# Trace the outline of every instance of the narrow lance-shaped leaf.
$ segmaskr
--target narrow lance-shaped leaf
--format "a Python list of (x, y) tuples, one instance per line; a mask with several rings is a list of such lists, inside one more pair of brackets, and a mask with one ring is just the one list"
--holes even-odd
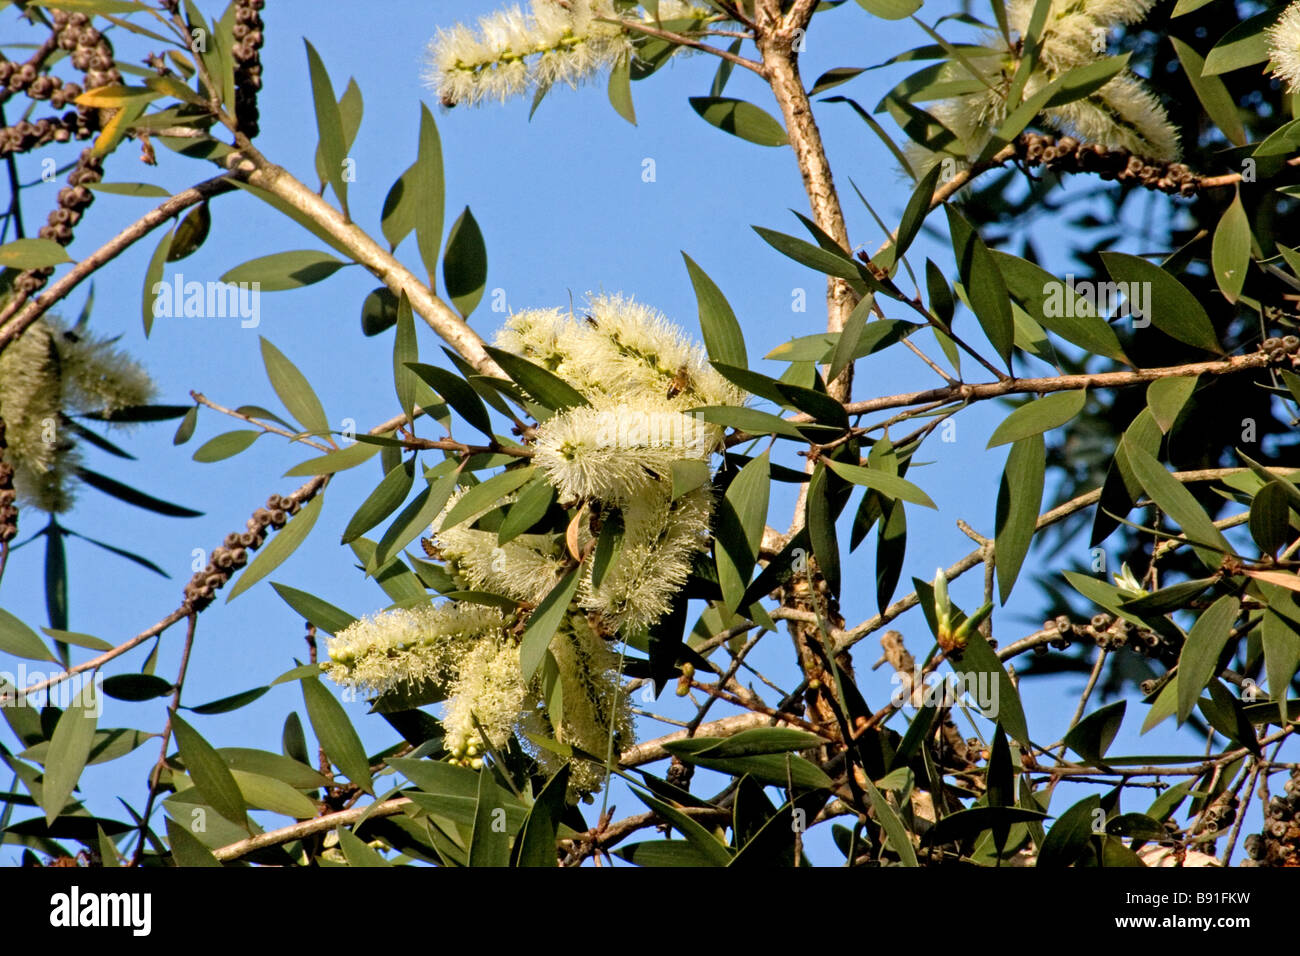
[(719, 581), (727, 611), (737, 610), (757, 560), (768, 509), (770, 486), (769, 455), (765, 452), (744, 465), (730, 484), (718, 509), (715, 545)]
[[(1216, 546), (1231, 555), (1233, 549), (1190, 491), (1149, 454), (1140, 448), (1127, 448), (1128, 460), (1139, 482), (1158, 507), (1175, 520), (1189, 539), (1200, 544)], [(1194, 551), (1210, 569), (1217, 569), (1222, 561), (1222, 554), (1208, 548), (1193, 546)]]
[(683, 256), (697, 298), (700, 324), (706, 348), (712, 361), (744, 369), (749, 366), (742, 331), (734, 313), (722, 292), (704, 271), (683, 251)]
[(373, 793), (372, 779), (365, 750), (343, 707), (318, 678), (312, 677), (301, 680), (305, 704), (311, 724), (319, 742), (329, 758), (352, 782), (368, 793)]
[(694, 111), (711, 124), (742, 139), (763, 146), (782, 146), (788, 143), (786, 131), (776, 119), (759, 107), (742, 100), (726, 97), (690, 97), (689, 102)]
[(92, 683), (83, 686), (72, 703), (58, 718), (45, 759), (45, 768), (41, 791), (41, 801), (47, 824), (52, 824), (73, 792), (88, 759), (95, 734), (98, 710), (97, 687)]
[(1018, 407), (996, 428), (988, 443), (989, 448), (1041, 434), (1059, 427), (1073, 419), (1083, 408), (1086, 401), (1086, 391), (1080, 389), (1049, 394)]
[(545, 597), (529, 619), (522, 637), (520, 649), (522, 674), (526, 681), (531, 679), (540, 667), (551, 640), (564, 617), (581, 580), (580, 568), (573, 568)]
[(239, 788), (225, 761), (203, 737), (177, 714), (173, 713), (171, 721), (180, 756), (201, 796), (219, 814), (229, 820), (242, 826), (246, 823), (247, 805)]
[(444, 284), (448, 297), (462, 317), (467, 318), (474, 310), (484, 294), (487, 276), (487, 253), (482, 233), (468, 205), (451, 228), (443, 261)]
[(444, 217), (444, 178), (441, 142), (434, 119), (427, 107), (422, 104), (417, 161), (414, 167), (413, 187), (415, 207), (414, 218), (418, 249), (429, 278), (429, 286), (433, 287), (439, 257)]
[(268, 377), (279, 398), (294, 418), (309, 431), (322, 436), (330, 432), (328, 420), (321, 403), (305, 377), (289, 359), (264, 337), (260, 339), (262, 355)]
[(328, 180), (339, 200), (345, 217), (349, 216), (347, 202), (347, 184), (344, 177), (344, 162), (346, 151), (341, 113), (328, 72), (317, 52), (310, 42), (304, 39), (310, 72), (313, 100), (319, 137), (318, 152)]
[(1029, 549), (1036, 527), (1044, 487), (1045, 465), (1045, 444), (1041, 434), (1035, 434), (1015, 442), (1011, 450), (1001, 480), (996, 510), (995, 556), (1000, 602), (1004, 605), (1010, 595)]
[(995, 261), (974, 228), (952, 206), (944, 205), (948, 217), (954, 253), (960, 275), (970, 301), (971, 308), (990, 343), (1005, 362), (1009, 362), (1014, 340), (1014, 322), (1007, 287)]
[(161, 281), (174, 234), (174, 229), (164, 232), (155, 249), (145, 273), (142, 295), (142, 315), (145, 337), (150, 335), (154, 318), (159, 315), (175, 315), (179, 314), (175, 303), (171, 301), (172, 288)]
[[(1134, 327), (1140, 329), (1152, 325), (1179, 341), (1214, 352), (1221, 351), (1213, 326), (1204, 308), (1193, 293), (1168, 271), (1137, 256), (1114, 252), (1101, 252), (1101, 259), (1112, 278), (1126, 288), (1127, 307)], [(1145, 298), (1139, 309), (1135, 296)]]
[(1238, 192), (1216, 226), (1212, 242), (1212, 263), (1214, 274), (1220, 290), (1228, 301), (1235, 303), (1243, 288), (1250, 261), (1251, 243), (1251, 230), (1249, 221)]
[(1233, 624), (1240, 610), (1240, 601), (1236, 596), (1228, 595), (1220, 598), (1198, 618), (1188, 635), (1179, 657), (1177, 715), (1180, 724), (1185, 721), (1198, 702), (1201, 691), (1214, 676), (1221, 653), (1229, 638)]
[(304, 506), (280, 531), (276, 532), (239, 577), (227, 597), (227, 603), (269, 574), (293, 553), (310, 532), (319, 515), (324, 495), (319, 493)]

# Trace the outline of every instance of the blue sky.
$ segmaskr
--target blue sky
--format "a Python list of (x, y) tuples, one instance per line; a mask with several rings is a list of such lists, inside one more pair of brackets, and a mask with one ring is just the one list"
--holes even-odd
[[(505, 316), (489, 311), (492, 289), (502, 289), (510, 310), (577, 304), (588, 291), (623, 292), (658, 308), (698, 336), (695, 300), (680, 254), (688, 252), (725, 292), (745, 329), (752, 366), (776, 376), (785, 366), (758, 358), (788, 338), (823, 330), (823, 279), (768, 248), (749, 226), (801, 231), (789, 209), (806, 210), (807, 202), (791, 151), (754, 146), (707, 125), (689, 108), (687, 97), (708, 94), (717, 59), (685, 55), (633, 89), (639, 125), (633, 128), (608, 106), (603, 82), (550, 94), (530, 122), (527, 101), (443, 112), (422, 82), (424, 47), (438, 26), (497, 9), (497, 2), (390, 3), (379, 9), (298, 1), (267, 5), (259, 149), (312, 185), (316, 136), (302, 36), (313, 41), (340, 92), (351, 74), (366, 100), (349, 200), (355, 219), (377, 237), (381, 204), (390, 185), (414, 158), (420, 102), (435, 110), (446, 158), (447, 224), (470, 205), (488, 243), (488, 294), (469, 323), (488, 339)], [(391, 333), (364, 339), (358, 326), (361, 301), (379, 282), (355, 265), (306, 290), (263, 294), (259, 329), (244, 329), (236, 319), (159, 319), (146, 340), (140, 317), (142, 279), (156, 239), (151, 236), (96, 277), (92, 330), (114, 336), (155, 375), (163, 402), (185, 403), (192, 388), (221, 404), (279, 406), (262, 369), (258, 336), (267, 337), (306, 373), (338, 428), (349, 417), (365, 429), (397, 411), (391, 381)], [(190, 445), (172, 446), (174, 423), (140, 427), (123, 442), (140, 460), (125, 462), (91, 451), (89, 465), (157, 496), (204, 510), (201, 519), (171, 519), (132, 509), (87, 488), (64, 526), (146, 555), (172, 573), (167, 581), (73, 539), (68, 543), (70, 627), (118, 644), (177, 607), (195, 549), (213, 548), (273, 491), (288, 492), (299, 482), (278, 476), (310, 453), (270, 435), (236, 458), (209, 465), (190, 460), (201, 441), (241, 425), (204, 410)], [(1006, 408), (986, 404), (961, 415), (953, 443), (929, 442), (911, 475), (939, 505), (939, 512), (909, 508), (909, 553), (903, 576), (928, 578), (972, 547), (954, 523), (959, 516), (989, 534), (1005, 449), (983, 450)], [(195, 705), (266, 683), (304, 658), (303, 623), (263, 582), (228, 605), (222, 596), (201, 618), (183, 702)], [(328, 488), (320, 521), (305, 546), (270, 576), (361, 615), (388, 603), (336, 542), (351, 513), (380, 477), (378, 460), (337, 477)], [(888, 224), (895, 224), (911, 192), (909, 182), (874, 135), (844, 104), (816, 106), (855, 246), (873, 249), (885, 237), (848, 185), (853, 178)], [(207, 282), (247, 259), (287, 249), (320, 247), (312, 236), (256, 200), (236, 193), (212, 203), (212, 233), (203, 248), (165, 273)], [(871, 65), (927, 39), (917, 26), (875, 20), (851, 3), (816, 19), (801, 65), (806, 83), (832, 67)], [(236, 713), (192, 720), (213, 743), (277, 750), (285, 712), (303, 709), (298, 685), (289, 683)], [(93, 811), (120, 817), (115, 793), (140, 807), (156, 741), (127, 758), (89, 769), (84, 777)], [(159, 149), (156, 169), (139, 164), (135, 145), (127, 142), (107, 161), (106, 181), (152, 181), (177, 190), (214, 174), (211, 167)], [(45, 622), (40, 543), (16, 552), (0, 587), (0, 605), (34, 626)], [(856, 396), (884, 395), (940, 384), (934, 374), (902, 349), (858, 363)], [(1025, 701), (1036, 739), (1055, 740), (1069, 722), (1081, 679), (1032, 684)], [(79, 229), (71, 254), (82, 257), (151, 206), (151, 200), (100, 195)], [(846, 565), (844, 613), (850, 625), (874, 613), (873, 536)], [(995, 633), (1005, 643), (1032, 630), (1036, 591), (1027, 581), (995, 619)], [(162, 727), (163, 703), (110, 702), (101, 726)], [(887, 669), (871, 673), (879, 648), (873, 637), (860, 646), (855, 660), (865, 695), (878, 707), (890, 693)], [(793, 657), (785, 635), (770, 635), (752, 661), (765, 673), (790, 685)], [(1137, 707), (1115, 749), (1139, 753), (1182, 752), (1168, 727), (1137, 740)], [(893, 68), (867, 74), (840, 90), (869, 107), (905, 73)], [(389, 726), (356, 703), (348, 706), (367, 745), (375, 751), (395, 740)], [(726, 92), (775, 111), (767, 90), (748, 72), (737, 69)], [(163, 638), (157, 673), (174, 676), (184, 630), (176, 627)], [(57, 187), (38, 186), (23, 193), (28, 224), (45, 215)], [(952, 254), (932, 236), (922, 235), (910, 256), (920, 266), (927, 255), (949, 268)], [(899, 627), (919, 657), (931, 641), (918, 614)], [(978, 572), (954, 585), (954, 598), (970, 609), (980, 603)], [(436, 335), (419, 325), (421, 358), (446, 365)], [(140, 668), (148, 651), (140, 648), (112, 665), (109, 674)], [(784, 529), (790, 508), (777, 498), (770, 523)], [(23, 514), (20, 540), (40, 528), (41, 516)], [(87, 295), (83, 285), (62, 311), (74, 317)], [(37, 161), (21, 158), (22, 180), (36, 179)], [(398, 252), (418, 272), (413, 237)], [(636, 812), (636, 800), (625, 792), (615, 798), (622, 812)], [(119, 52), (148, 50), (115, 32)], [(806, 290), (808, 311), (791, 311), (796, 289)], [(1077, 787), (1058, 799), (1057, 812), (1084, 794)], [(1084, 541), (1076, 554), (1055, 555), (1053, 562), (1087, 558)], [(927, 3), (928, 23), (950, 6)], [(15, 13), (5, 10), (3, 31), (12, 36)], [(642, 179), (646, 159), (654, 160), (654, 182)], [(837, 860), (823, 845), (814, 859)], [(1146, 809), (1141, 795), (1125, 808)]]

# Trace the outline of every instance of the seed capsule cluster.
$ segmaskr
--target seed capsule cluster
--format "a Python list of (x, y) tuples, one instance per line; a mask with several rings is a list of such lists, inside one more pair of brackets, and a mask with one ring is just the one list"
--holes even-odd
[(1134, 184), (1186, 197), (1194, 196), (1200, 190), (1200, 177), (1185, 164), (1144, 159), (1127, 150), (1109, 147), (1096, 143), (1084, 143), (1070, 136), (1057, 137), (1035, 133), (1025, 133), (1016, 140), (1017, 157), (1028, 166), (1042, 165), (1054, 171), (1069, 173), (1094, 173), (1102, 179)]
[(1074, 623), (1066, 614), (1044, 622), (1042, 630), (1057, 633), (1057, 637), (1034, 648), (1035, 653), (1040, 656), (1049, 653), (1049, 648), (1064, 650), (1077, 641), (1086, 641), (1106, 650), (1117, 650), (1125, 647), (1170, 666), (1177, 662), (1182, 647), (1166, 637), (1150, 629), (1137, 626), (1126, 620), (1106, 613), (1098, 613), (1084, 624)]
[(1300, 767), (1292, 770), (1291, 775), (1284, 785), (1284, 795), (1270, 798), (1265, 810), (1265, 821), (1262, 833), (1247, 835), (1243, 845), (1249, 857), (1240, 865), (1254, 867), (1300, 867)]
[(257, 509), (246, 523), (246, 531), (241, 533), (231, 532), (211, 554), (210, 559), (204, 568), (194, 574), (184, 589), (185, 605), (192, 610), (201, 611), (211, 603), (217, 590), (224, 586), (235, 572), (247, 564), (249, 553), (259, 547), (265, 540), (268, 530), (279, 530), (321, 487), (314, 483), (287, 496), (273, 494), (267, 499), (266, 506)]
[(1260, 342), (1260, 350), (1268, 355), (1270, 362), (1276, 365), (1289, 364), (1293, 366), (1300, 366), (1300, 336), (1289, 334), (1281, 337), (1270, 336)]
[(259, 131), (259, 113), (257, 105), (257, 95), (262, 86), (262, 68), (259, 52), (263, 42), (263, 23), (259, 13), (264, 6), (264, 0), (238, 0), (235, 7), (235, 22), (232, 31), (235, 42), (232, 51), (234, 63), (235, 102), (234, 107), (238, 128), (250, 138), (256, 137)]

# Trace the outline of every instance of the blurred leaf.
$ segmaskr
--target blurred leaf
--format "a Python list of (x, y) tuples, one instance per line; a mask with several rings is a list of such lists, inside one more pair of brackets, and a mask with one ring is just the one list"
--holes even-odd
[(887, 20), (898, 20), (907, 18), (921, 8), (923, 0), (857, 0), (859, 5), (874, 15)]
[(136, 702), (149, 700), (170, 694), (174, 688), (171, 682), (157, 676), (145, 674), (121, 674), (109, 676), (103, 680), (102, 688), (104, 693), (116, 699)]
[(212, 463), (230, 458), (248, 449), (264, 432), (257, 429), (241, 429), (222, 433), (208, 440), (195, 451), (192, 457), (195, 462)]
[(23, 270), (46, 268), (74, 261), (68, 254), (64, 247), (52, 239), (40, 238), (25, 238), (15, 240), (0, 246), (0, 266)]
[(208, 202), (204, 201), (194, 207), (176, 226), (166, 258), (167, 262), (179, 261), (194, 253), (202, 244), (207, 237), (210, 229), (211, 219)]
[(190, 407), (184, 416), (173, 437), (173, 445), (180, 445), (188, 442), (192, 436), (196, 426), (199, 406), (197, 404)]

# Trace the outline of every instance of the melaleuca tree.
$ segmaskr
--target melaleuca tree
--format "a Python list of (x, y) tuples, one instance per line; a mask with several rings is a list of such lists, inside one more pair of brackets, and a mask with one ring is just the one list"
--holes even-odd
[[(618, 114), (632, 117), (632, 88), (678, 58), (712, 88), (689, 106), (718, 130), (788, 153), (809, 200), (790, 233), (755, 227), (773, 255), (826, 277), (826, 322), (773, 351), (777, 374), (759, 371), (725, 292), (688, 256), (700, 336), (660, 314), (641, 290), (595, 294), (568, 307), (515, 312), (485, 339), (465, 321), (483, 296), (487, 246), (468, 211), (445, 234), (441, 145), (433, 112), (422, 109), (411, 165), (384, 195), (370, 195), (348, 174), (363, 98), (306, 44), (318, 143), (316, 169), (286, 170), (258, 149), (263, 0), (236, 0), (219, 13), (190, 4), (86, 0), (26, 7), (36, 52), (0, 63), (0, 103), (23, 95), (34, 109), (2, 132), (6, 158), (74, 139), (87, 141), (45, 226), (0, 246), (0, 412), (6, 441), (0, 475), (0, 572), (23, 517), (46, 514), (47, 639), (10, 613), (0, 614), (0, 652), (60, 665), (51, 678), (1, 689), (12, 738), (0, 755), (15, 777), (0, 823), (33, 863), (75, 857), (108, 865), (316, 864), (575, 865), (611, 854), (642, 865), (800, 864), (812, 834), (827, 834), (849, 865), (1198, 865), (1235, 860), (1248, 805), (1267, 801), (1265, 829), (1245, 842), (1252, 863), (1296, 863), (1295, 676), (1300, 658), (1300, 500), (1286, 438), (1300, 394), (1295, 308), (1300, 256), (1286, 244), (1300, 122), (1290, 120), (1300, 65), (1300, 14), (1217, 0), (1010, 1), (935, 12), (917, 0), (658, 0), (541, 0), (438, 30), (429, 50), (427, 83), (444, 108), (466, 109), (600, 80)], [(284, 413), (193, 393), (193, 406), (159, 405), (145, 369), (56, 308), (126, 247), (153, 236), (142, 311), (145, 328), (190, 294), (163, 281), (164, 269), (205, 242), (211, 204), (238, 190), (265, 201), (331, 250), (276, 252), (233, 268), (210, 295), (235, 314), (247, 294), (319, 283), (353, 262), (383, 283), (359, 305), (366, 333), (393, 335), (392, 416), (354, 433), (333, 428), (312, 386), (286, 353), (264, 339), (261, 358)], [(81, 483), (168, 514), (188, 513), (82, 465), (83, 446), (117, 448), (95, 428), (179, 417), (176, 444), (191, 440), (200, 414), (241, 423), (198, 447), (197, 461), (229, 459), (266, 434), (282, 440), (298, 489), (272, 495), (214, 549), (162, 620), (117, 646), (68, 630), (62, 524)], [(190, 650), (219, 591), (231, 596), (271, 586), (309, 631), (311, 658), (275, 681), (297, 684), (320, 752), (314, 760), (296, 711), (284, 720), (281, 753), (207, 741), (201, 717), (251, 704), (270, 684), (195, 708), (184, 694)], [(1013, 403), (982, 456), (1004, 470), (997, 501), (964, 503), (951, 516), (977, 544), (899, 597), (910, 510), (935, 506), (915, 465), (959, 415), (1000, 399)], [(871, 249), (851, 237), (815, 114), (853, 109), (910, 179), (888, 241)], [(380, 463), (383, 476), (349, 510), (340, 557), (378, 586), (360, 617), (268, 576), (310, 536), (335, 474)], [(121, 820), (91, 815), (77, 786), (87, 764), (128, 754), (149, 732), (104, 729), (93, 680), (64, 709), (22, 706), (44, 690), (101, 675), (108, 696), (159, 703), (160, 755)], [(156, 186), (101, 181), (123, 151), (160, 146), (193, 160), (197, 179), (92, 251), (71, 244), (97, 190), (151, 195)], [(913, 19), (919, 44), (886, 62), (924, 65), (888, 88), (865, 61), (807, 78), (798, 69), (808, 35), (833, 17), (868, 38), (874, 18)], [(1090, 676), (1061, 740), (1044, 741), (1031, 720), (1039, 673), (1082, 666)], [(1205, 751), (1202, 757), (1140, 758), (1111, 749), (1121, 726), (1169, 721)], [(876, 394), (858, 368), (909, 351), (933, 379), (904, 394)], [(632, 694), (661, 708), (687, 697), (692, 713), (673, 734), (637, 736)], [(125, 668), (128, 651), (163, 638), (184, 644), (175, 679)], [(758, 689), (738, 677), (757, 645), (791, 643), (792, 667)], [(1033, 576), (1055, 594), (1046, 625), (1024, 629), (1006, 603)], [(840, 609), (847, 584), (873, 577), (880, 613), (851, 624)], [(617, 780), (646, 806), (625, 818), (584, 808)], [(896, 677), (887, 701), (863, 687), (875, 637)], [(752, 72), (771, 93), (763, 105), (724, 95), (734, 70)], [(985, 576), (981, 606), (958, 607), (948, 584), (973, 570)], [(352, 721), (387, 722), (391, 745), (367, 754)], [(942, 235), (952, 257), (916, 262), (921, 230)], [(772, 482), (790, 486), (795, 510), (779, 515)], [(420, 341), (419, 321), (448, 346), (441, 355)], [(1097, 548), (1102, 561), (1071, 558), (1066, 545)], [(21, 223), (16, 189), (5, 229)]]

